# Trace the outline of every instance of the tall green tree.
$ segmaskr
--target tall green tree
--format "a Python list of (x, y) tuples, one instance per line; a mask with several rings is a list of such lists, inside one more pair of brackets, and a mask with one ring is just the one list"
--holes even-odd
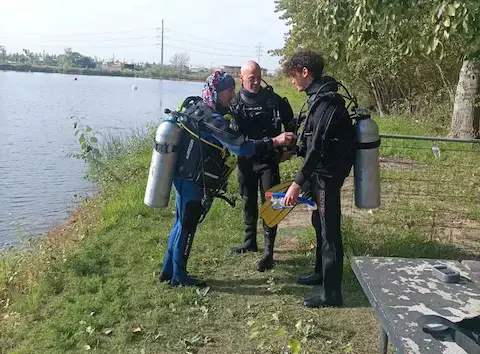
[[(450, 100), (450, 91), (452, 78), (451, 61), (444, 59), (434, 61), (430, 60), (426, 61), (424, 55), (405, 55), (395, 43), (395, 34), (380, 36), (373, 36), (368, 42), (359, 42), (355, 46), (349, 45), (348, 39), (350, 35), (347, 27), (341, 22), (335, 32), (326, 30), (325, 21), (319, 21), (317, 14), (313, 11), (311, 2), (302, 0), (298, 1), (281, 0), (277, 2), (277, 11), (283, 11), (282, 18), (286, 19), (289, 24), (293, 25), (287, 36), (284, 48), (273, 52), (274, 54), (287, 56), (299, 47), (309, 48), (317, 50), (324, 54), (327, 58), (327, 71), (334, 74), (356, 92), (364, 93), (368, 92), (369, 96), (361, 95), (362, 101), (370, 99), (374, 101), (381, 115), (388, 114), (391, 110), (395, 113), (418, 113), (424, 107), (425, 97), (430, 96), (438, 100), (439, 92), (443, 99)], [(439, 76), (438, 69), (444, 74)]]
[(0, 46), (0, 62), (5, 62), (6, 60), (7, 54), (5, 46), (1, 45)]
[[(313, 1), (277, 0), (278, 10), (286, 10), (285, 15), (290, 18), (293, 24), (301, 23), (306, 25), (304, 21), (297, 22), (299, 17), (306, 18), (304, 9), (299, 11), (299, 7), (309, 8), (310, 26), (317, 29), (317, 35), (332, 39), (337, 44), (332, 55), (338, 58), (344, 49), (347, 56), (363, 46), (378, 43), (387, 43), (394, 60), (404, 60), (408, 57), (422, 58), (426, 61), (442, 60), (446, 55), (462, 62), (455, 95), (451, 127), (452, 137), (469, 138), (477, 137), (479, 133), (480, 108), (477, 101), (480, 90), (480, 24), (480, 2), (476, 0), (444, 0), (440, 1), (426, 0), (319, 0)], [(293, 9), (296, 15), (286, 14)]]

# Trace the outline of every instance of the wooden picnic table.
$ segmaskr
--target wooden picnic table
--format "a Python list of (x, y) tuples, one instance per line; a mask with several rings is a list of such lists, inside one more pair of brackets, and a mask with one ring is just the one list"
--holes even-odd
[[(480, 262), (467, 264), (456, 261), (446, 260), (370, 257), (354, 257), (352, 261), (352, 268), (380, 321), (381, 326), (380, 349), (380, 354), (386, 354), (389, 340), (397, 353), (428, 354), (466, 354), (464, 350), (453, 341), (439, 340), (424, 332), (417, 322), (422, 315), (439, 315), (455, 322), (463, 319), (480, 315), (480, 273), (475, 273), (475, 269), (480, 269)], [(461, 279), (459, 283), (444, 283), (432, 274), (432, 266), (443, 264), (461, 273)]]

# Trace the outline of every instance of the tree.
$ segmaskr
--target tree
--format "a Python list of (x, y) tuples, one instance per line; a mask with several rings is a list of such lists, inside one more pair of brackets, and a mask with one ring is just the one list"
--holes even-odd
[(70, 55), (71, 61), (71, 65), (74, 67), (86, 68), (90, 68), (92, 69), (96, 67), (96, 62), (91, 57), (85, 56), (77, 52), (72, 52)]
[(175, 53), (171, 59), (170, 58), (170, 62), (174, 68), (183, 71), (188, 71), (188, 69), (190, 58), (189, 54), (185, 52), (181, 52), (179, 53)]
[(61, 66), (65, 69), (73, 66), (73, 56), (72, 58), (73, 53), (72, 48), (65, 48), (64, 53), (64, 54), (59, 55), (58, 59), (58, 63), (60, 67)]
[(29, 64), (33, 64), (34, 54), (34, 53), (27, 49), (23, 49), (24, 54), (27, 59), (27, 60)]
[[(318, 15), (311, 9), (311, 1), (303, 0), (292, 1), (286, 0), (277, 1), (277, 11), (283, 11), (282, 18), (287, 20), (293, 26), (287, 35), (284, 49), (272, 51), (277, 55), (287, 56), (300, 47), (313, 49), (325, 54), (327, 62), (327, 73), (332, 74), (355, 92), (360, 100), (366, 104), (376, 103), (377, 109), (381, 115), (392, 113), (405, 114), (419, 113), (421, 109), (426, 109), (425, 100), (433, 105), (434, 99), (441, 101), (449, 101), (451, 88), (450, 81), (456, 80), (455, 76), (458, 72), (453, 59), (447, 58), (440, 60), (425, 60), (424, 54), (412, 55), (405, 55), (396, 44), (396, 34), (390, 33), (380, 36), (375, 36), (366, 43), (359, 43), (354, 46), (348, 45), (349, 30), (345, 26), (341, 26), (334, 31), (325, 31), (325, 24), (329, 19), (318, 20)], [(438, 74), (439, 69), (443, 75)]]
[[(480, 81), (477, 77), (480, 73), (480, 9), (480, 2), (476, 0), (444, 0), (440, 1), (428, 0), (318, 0), (309, 10), (313, 21), (316, 25), (317, 32), (335, 40), (338, 44), (333, 53), (336, 57), (345, 49), (348, 53), (363, 45), (368, 44), (383, 38), (388, 38), (397, 58), (403, 59), (421, 53), (429, 58), (443, 59), (446, 53), (463, 60), (456, 91), (452, 118), (451, 137), (472, 138), (479, 136), (480, 109), (476, 101), (480, 91)], [(277, 0), (278, 10), (307, 5), (305, 1)], [(294, 22), (296, 18), (290, 17)]]
[(6, 56), (7, 54), (5, 46), (1, 45), (0, 46), (0, 62), (5, 62), (6, 60)]

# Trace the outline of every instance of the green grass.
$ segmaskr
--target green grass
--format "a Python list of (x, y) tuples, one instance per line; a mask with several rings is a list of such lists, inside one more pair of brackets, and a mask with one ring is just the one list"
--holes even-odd
[[(293, 339), (305, 340), (302, 346), (306, 352), (337, 353), (350, 346), (356, 353), (374, 352), (377, 338), (369, 329), (375, 322), (375, 317), (346, 263), (345, 295), (348, 308), (307, 311), (301, 307), (301, 299), (310, 292), (309, 288), (295, 285), (294, 276), (311, 270), (314, 257), (307, 247), (314, 239), (312, 228), (284, 229), (279, 236), (279, 243), (284, 238), (299, 237), (298, 249), (287, 250), (285, 258), (274, 271), (260, 274), (253, 269), (257, 256), (233, 257), (227, 254), (228, 248), (242, 240), (241, 208), (231, 209), (218, 200), (211, 213), (199, 230), (190, 261), (190, 271), (209, 281), (211, 289), (204, 297), (193, 289), (172, 288), (157, 281), (157, 272), (160, 268), (172, 217), (172, 210), (152, 210), (141, 204), (144, 188), (143, 173), (133, 173), (140, 167), (132, 160), (125, 164), (125, 172), (137, 175), (133, 181), (116, 186), (116, 192), (104, 200), (99, 222), (85, 239), (67, 252), (63, 258), (53, 261), (28, 294), (15, 298), (5, 312), (9, 316), (1, 325), (1, 343), (2, 352), (14, 347), (13, 353), (60, 353), (85, 351), (139, 353), (143, 350), (158, 353), (223, 353), (278, 352)], [(454, 258), (459, 255), (433, 241), (426, 241), (419, 235), (405, 233), (393, 234), (374, 245), (370, 241), (372, 234), (361, 235), (346, 221), (345, 228), (345, 242), (348, 253), (399, 256), (444, 257)], [(132, 328), (141, 328), (140, 333), (132, 333)]]
[(165, 68), (159, 67), (150, 69), (140, 70), (120, 69), (122, 70), (106, 70), (99, 68), (92, 69), (90, 68), (68, 67), (43, 65), (21, 64), (12, 64), (0, 63), (0, 70), (12, 71), (29, 72), (58, 73), (66, 74), (85, 75), (108, 76), (135, 77), (139, 77), (157, 79), (184, 80), (199, 81), (204, 81), (208, 75), (208, 72), (192, 73), (187, 73), (166, 67)]
[(306, 99), (306, 94), (303, 92), (297, 92), (292, 86), (288, 80), (284, 79), (285, 80), (278, 80), (270, 84), (274, 87), (274, 91), (282, 97), (287, 97), (294, 111), (294, 112), (298, 112), (301, 108)]
[[(279, 230), (276, 256), (279, 260), (276, 269), (263, 273), (255, 272), (255, 263), (260, 255), (230, 256), (227, 251), (243, 239), (241, 204), (234, 209), (218, 199), (198, 230), (189, 262), (189, 272), (209, 281), (210, 289), (173, 288), (157, 281), (173, 217), (173, 199), (168, 209), (151, 209), (142, 204), (151, 154), (150, 147), (134, 139), (126, 143), (133, 152), (117, 156), (113, 151), (101, 177), (106, 183), (102, 195), (88, 201), (66, 229), (34, 243), (24, 252), (10, 250), (0, 260), (0, 353), (268, 353), (295, 352), (296, 341), (300, 341), (302, 353), (375, 353), (378, 345), (377, 319), (350, 268), (349, 260), (352, 255), (360, 255), (466, 259), (475, 256), (469, 248), (445, 238), (433, 237), (429, 230), (410, 223), (420, 219), (419, 214), (431, 215), (428, 194), (461, 191), (464, 180), (471, 195), (479, 183), (470, 174), (480, 172), (464, 167), (478, 159), (479, 153), (474, 150), (465, 162), (465, 152), (450, 151), (445, 146), (443, 155), (450, 166), (440, 174), (444, 184), (430, 182), (445, 162), (434, 160), (429, 149), (407, 149), (403, 142), (391, 141), (391, 147), (382, 147), (382, 155), (414, 161), (415, 169), (392, 168), (381, 172), (394, 181), (383, 182), (385, 206), (371, 216), (354, 217), (345, 214), (343, 228), (346, 255), (344, 284), (345, 308), (307, 310), (302, 305), (303, 296), (311, 294), (311, 288), (294, 284), (296, 275), (311, 272), (314, 261), (314, 233), (308, 222)], [(382, 132), (408, 134), (433, 134), (431, 128), (415, 125), (405, 118), (387, 118), (377, 120)], [(446, 210), (461, 217), (476, 215), (472, 206), (459, 198)], [(393, 198), (403, 191), (412, 189), (413, 183), (406, 178), (425, 179), (417, 187), (428, 195), (424, 198)], [(292, 178), (299, 164), (298, 158), (281, 165), (283, 179)], [(236, 183), (233, 175), (229, 191), (236, 192)], [(444, 211), (446, 205), (437, 200), (434, 206)]]

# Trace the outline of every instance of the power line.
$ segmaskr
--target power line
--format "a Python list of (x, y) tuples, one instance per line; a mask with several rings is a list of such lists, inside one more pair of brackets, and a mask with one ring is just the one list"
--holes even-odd
[(132, 30), (121, 30), (110, 32), (96, 32), (74, 33), (48, 33), (44, 34), (36, 32), (26, 33), (22, 33), (17, 36), (10, 36), (0, 37), (0, 39), (17, 39), (25, 36), (28, 37), (33, 37), (32, 39), (40, 37), (52, 37), (52, 36), (56, 37), (83, 36), (98, 36), (115, 34), (122, 33), (142, 32), (155, 30), (158, 28), (148, 28)]
[(162, 19), (161, 36), (161, 65), (163, 65), (164, 61), (164, 19)]
[(217, 53), (201, 51), (197, 50), (193, 50), (190, 48), (179, 47), (174, 45), (166, 44), (164, 45), (167, 47), (168, 47), (180, 50), (184, 50), (184, 51), (197, 53), (213, 55), (218, 56), (237, 57), (246, 57), (250, 58), (253, 56), (249, 55), (243, 55), (231, 54)]
[[(115, 37), (99, 38), (95, 38), (95, 42), (109, 42), (128, 41), (149, 40), (162, 42), (162, 37), (160, 32), (160, 35), (141, 36), (131, 37)], [(195, 42), (190, 40), (180, 39), (168, 36), (164, 36), (164, 40), (183, 43), (187, 43), (194, 46), (200, 46), (220, 51), (222, 51), (226, 48), (220, 48), (216, 46)], [(72, 42), (76, 45), (87, 42), (87, 43), (91, 43), (93, 39), (81, 39), (78, 38), (74, 39), (68, 39), (68, 43), (67, 47), (72, 46)], [(61, 42), (65, 42), (65, 39), (46, 39), (41, 41), (41, 45), (42, 44), (50, 45), (50, 43)], [(233, 49), (228, 48), (228, 52), (245, 53), (245, 50)]]
[[(135, 40), (141, 40), (146, 39), (153, 40), (157, 40), (157, 36), (155, 35), (151, 35), (149, 36), (127, 37), (112, 37), (108, 38), (82, 39), (68, 39), (69, 44), (70, 43), (87, 42), (91, 44), (92, 40), (104, 42), (126, 41)], [(49, 43), (62, 42), (67, 41), (66, 39), (47, 39), (40, 41), (43, 43)]]
[(260, 57), (261, 57), (263, 52), (262, 51), (262, 44), (260, 41), (257, 47), (257, 63), (260, 64)]
[[(166, 39), (169, 43), (170, 41), (174, 42), (187, 43), (194, 46), (200, 46), (203, 48), (207, 48), (216, 50), (220, 51), (224, 51), (226, 49), (224, 48), (220, 48), (217, 46), (213, 46), (194, 42), (187, 40), (173, 38), (167, 35)], [(229, 52), (240, 53), (244, 53), (247, 51), (245, 50), (233, 49), (227, 48), (228, 53)]]
[(166, 31), (176, 33), (182, 36), (199, 41), (203, 41), (211, 43), (215, 43), (224, 45), (229, 46), (240, 47), (247, 48), (251, 48), (251, 46), (247, 45), (237, 44), (239, 43), (229, 42), (217, 41), (210, 38), (203, 37), (193, 36), (184, 32), (179, 31), (171, 29), (172, 28), (166, 28)]
[[(237, 43), (217, 41), (196, 36), (192, 36), (179, 31), (164, 27), (162, 19), (162, 27), (143, 29), (139, 31), (150, 30), (157, 30), (161, 35), (135, 36), (124, 37), (80, 38), (67, 39), (55, 38), (43, 38), (40, 43), (35, 43), (35, 47), (41, 46), (58, 47), (77, 47), (108, 48), (115, 47), (122, 48), (127, 47), (158, 46), (160, 43), (163, 58), (163, 48), (165, 45), (165, 40), (187, 44), (208, 49), (206, 50), (187, 48), (173, 44), (169, 44), (169, 47), (198, 53), (234, 57), (250, 57), (254, 55), (244, 55), (246, 51), (239, 48), (248, 48), (248, 52), (253, 49), (251, 46), (237, 44)], [(68, 35), (75, 36), (104, 36), (108, 34), (131, 33), (139, 30), (128, 30), (113, 32), (83, 33), (73, 33)], [(157, 43), (111, 44), (112, 45), (102, 44), (90, 44), (93, 39), (96, 42), (118, 42), (146, 40), (158, 41)], [(258, 61), (261, 54), (261, 43), (256, 49)], [(173, 37), (172, 35), (165, 36), (165, 32), (175, 33)], [(189, 37), (187, 39), (177, 38), (177, 35)], [(31, 34), (41, 38), (42, 35), (37, 33)], [(67, 42), (67, 44), (54, 44), (57, 42)], [(224, 48), (225, 44), (232, 48)], [(221, 47), (215, 46), (220, 43)], [(1, 38), (10, 38), (8, 37), (0, 37)]]
[[(70, 48), (73, 50), (76, 48), (81, 47), (86, 48), (84, 47), (93, 48), (119, 48), (132, 47), (150, 47), (157, 46), (158, 43), (144, 43), (140, 44), (130, 44), (118, 45), (114, 44), (110, 45), (97, 45), (81, 44), (77, 44), (73, 46), (70, 44), (63, 45), (57, 44), (48, 44), (49, 47)], [(42, 47), (44, 45), (42, 44), (35, 44), (34, 46), (38, 47), (38, 46)]]

